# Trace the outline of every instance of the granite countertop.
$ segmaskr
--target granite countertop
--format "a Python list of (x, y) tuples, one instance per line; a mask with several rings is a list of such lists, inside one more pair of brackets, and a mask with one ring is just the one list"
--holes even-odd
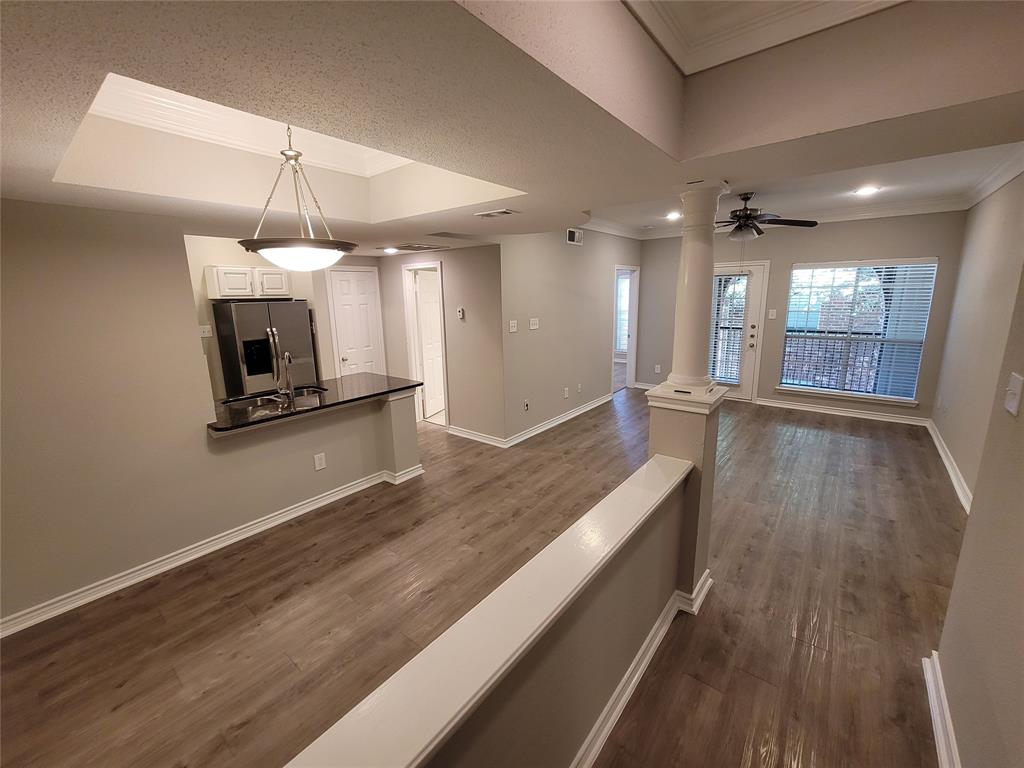
[[(207, 424), (208, 429), (214, 436), (245, 428), (304, 415), (315, 412), (387, 395), (421, 386), (421, 382), (393, 376), (361, 372), (321, 381), (317, 388), (296, 387), (297, 393), (294, 403), (280, 402), (271, 399), (261, 403), (255, 403), (258, 396), (217, 403), (215, 409), (216, 420)], [(272, 398), (275, 393), (269, 393), (260, 399)]]

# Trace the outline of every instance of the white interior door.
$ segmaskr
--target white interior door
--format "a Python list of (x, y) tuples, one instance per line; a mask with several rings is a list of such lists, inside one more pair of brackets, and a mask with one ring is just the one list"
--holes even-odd
[(708, 366), (709, 376), (717, 382), (731, 388), (730, 397), (749, 400), (754, 396), (760, 348), (764, 279), (764, 267), (760, 265), (745, 265), (737, 267), (716, 267), (714, 278)]
[(416, 290), (416, 304), (421, 353), (423, 383), (423, 418), (429, 418), (445, 408), (444, 393), (443, 339), (442, 330), (442, 312), (439, 276), (437, 270), (416, 270), (414, 274)]
[(360, 372), (386, 373), (381, 316), (381, 309), (376, 268), (345, 268), (330, 269), (328, 277), (332, 311), (337, 376)]

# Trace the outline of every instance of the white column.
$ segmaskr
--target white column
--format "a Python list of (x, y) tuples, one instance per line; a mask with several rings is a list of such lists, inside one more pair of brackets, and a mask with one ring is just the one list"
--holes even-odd
[(713, 275), (714, 271), (713, 250), (714, 222), (722, 189), (717, 187), (691, 189), (681, 194), (683, 222), (680, 258), (676, 291), (672, 369), (668, 377), (669, 384), (696, 394), (707, 394), (714, 384), (707, 374)]

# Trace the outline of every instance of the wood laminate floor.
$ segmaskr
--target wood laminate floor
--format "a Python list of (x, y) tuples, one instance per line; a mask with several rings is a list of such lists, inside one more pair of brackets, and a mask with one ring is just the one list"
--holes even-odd
[(677, 616), (596, 762), (596, 768), (726, 767), (791, 768), (934, 768), (937, 763), (921, 662), (938, 644), (966, 518), (931, 439), (923, 427), (860, 420), (727, 402), (722, 414), (711, 547), (714, 584), (698, 616)]
[(427, 474), (398, 486), (380, 485), (0, 641), (0, 762), (4, 766), (88, 767), (207, 766), (274, 767), (284, 764), (646, 461), (648, 412), (642, 391), (628, 389), (607, 403), (521, 444), (504, 450), (450, 435), (430, 423), (421, 426), (419, 451)]
[[(380, 485), (6, 639), (2, 643), (2, 765), (7, 766), (281, 766), (646, 461), (648, 413), (643, 392), (625, 389), (609, 403), (505, 451), (455, 437), (427, 423), (421, 427), (421, 455), (427, 474), (399, 486)], [(931, 766), (935, 763), (919, 659), (936, 646), (959, 547), (963, 514), (925, 429), (729, 403), (723, 407), (712, 553), (715, 583), (699, 617), (677, 618), (599, 760), (600, 766)]]

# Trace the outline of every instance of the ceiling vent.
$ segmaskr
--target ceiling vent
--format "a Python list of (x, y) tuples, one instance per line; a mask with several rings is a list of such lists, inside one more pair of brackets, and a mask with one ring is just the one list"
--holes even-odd
[[(437, 245), (418, 243), (404, 243), (393, 246), (389, 246), (401, 251), (419, 252), (426, 251), (431, 251), (443, 249), (447, 246), (441, 245)], [(377, 250), (386, 250), (386, 247), (378, 247)]]
[(519, 212), (505, 208), (487, 211), (474, 213), (474, 216), (482, 218), (494, 218), (516, 214)]
[(572, 228), (566, 229), (566, 242), (573, 245), (581, 246), (583, 242), (583, 230)]

